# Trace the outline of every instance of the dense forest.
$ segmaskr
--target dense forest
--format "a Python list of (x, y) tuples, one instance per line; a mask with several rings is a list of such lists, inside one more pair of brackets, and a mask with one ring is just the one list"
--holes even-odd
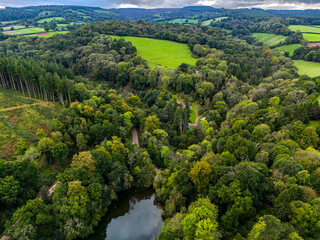
[[(0, 158), (0, 234), (10, 239), (84, 239), (92, 234), (111, 204), (123, 193), (133, 189), (154, 188), (167, 224), (159, 235), (158, 240), (224, 239), (291, 240), (318, 239), (320, 235), (320, 125), (311, 125), (320, 120), (320, 79), (299, 74), (292, 60), (283, 51), (276, 51), (252, 38), (251, 33), (260, 32), (286, 36), (286, 42), (279, 45), (298, 43), (304, 45), (295, 50), (292, 58), (319, 62), (319, 47), (308, 48), (301, 33), (291, 31), (288, 27), (291, 23), (285, 11), (263, 11), (265, 16), (255, 16), (263, 10), (231, 10), (195, 7), (172, 10), (113, 9), (110, 20), (105, 22), (94, 9), (83, 7), (83, 11), (91, 11), (93, 20), (66, 33), (48, 38), (15, 36), (0, 41), (0, 87), (27, 97), (57, 104), (59, 109), (47, 128), (38, 128), (35, 142), (21, 141), (15, 145), (15, 159)], [(172, 41), (185, 44), (197, 60), (195, 66), (183, 63), (176, 69), (159, 66), (151, 67), (147, 60), (141, 57), (133, 44), (120, 37), (129, 36)], [(140, 18), (150, 20), (154, 14), (164, 14), (167, 19), (178, 16), (192, 16), (205, 11), (200, 21), (228, 14), (229, 18), (203, 26), (199, 24), (182, 25), (157, 22), (111, 20), (121, 18), (121, 14), (133, 19), (141, 12), (148, 12)], [(30, 7), (29, 15), (22, 14), (24, 8), (0, 10), (0, 20), (36, 19), (41, 11), (58, 11), (64, 7), (43, 7)], [(305, 24), (309, 21), (306, 16), (297, 14), (296, 23)], [(140, 144), (132, 144), (132, 130), (137, 130)], [(197, 111), (196, 122), (190, 124), (190, 114)], [(1, 11), (6, 11), (7, 15), (1, 15)], [(81, 7), (73, 7), (79, 12)], [(253, 15), (245, 16), (248, 11)], [(225, 29), (232, 31), (229, 35)]]

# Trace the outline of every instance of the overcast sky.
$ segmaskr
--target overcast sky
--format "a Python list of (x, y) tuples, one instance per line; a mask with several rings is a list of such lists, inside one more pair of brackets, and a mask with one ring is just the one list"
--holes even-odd
[(320, 9), (320, 0), (0, 0), (0, 6), (4, 7), (5, 6), (15, 7), (37, 5), (73, 5), (94, 6), (104, 8), (113, 8), (136, 7), (148, 8), (179, 7), (195, 5), (207, 6), (230, 8), (242, 8), (246, 7), (250, 8), (255, 7), (267, 9)]

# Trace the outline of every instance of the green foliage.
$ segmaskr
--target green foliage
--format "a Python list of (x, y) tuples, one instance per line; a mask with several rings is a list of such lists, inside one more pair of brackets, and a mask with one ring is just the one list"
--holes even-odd
[(19, 182), (15, 180), (13, 176), (7, 176), (4, 178), (0, 179), (0, 199), (2, 203), (7, 205), (14, 204), (17, 200), (18, 194), (19, 196), (19, 191), (21, 191)]

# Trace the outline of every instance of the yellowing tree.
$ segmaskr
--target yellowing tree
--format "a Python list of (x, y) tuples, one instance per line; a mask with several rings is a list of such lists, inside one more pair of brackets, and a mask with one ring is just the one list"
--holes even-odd
[(152, 132), (160, 127), (160, 120), (154, 115), (147, 117), (145, 123), (145, 130), (151, 133), (154, 133)]
[(86, 151), (87, 152), (80, 152), (79, 154), (75, 154), (73, 157), (73, 159), (71, 165), (72, 168), (83, 168), (87, 170), (89, 175), (92, 176), (95, 170), (96, 166), (96, 162), (91, 153)]
[(198, 192), (200, 193), (204, 193), (207, 191), (207, 187), (211, 178), (212, 174), (212, 172), (210, 164), (206, 161), (202, 160), (194, 164), (192, 169), (191, 170), (188, 175), (189, 176), (196, 187)]

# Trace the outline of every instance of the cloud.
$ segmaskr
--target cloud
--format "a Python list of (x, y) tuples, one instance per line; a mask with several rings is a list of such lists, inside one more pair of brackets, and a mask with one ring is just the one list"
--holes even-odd
[(194, 5), (205, 6), (210, 6), (220, 8), (222, 7), (227, 8), (251, 8), (253, 7), (267, 9), (320, 9), (320, 0), (173, 0), (104, 0), (31, 0), (14, 0), (16, 1), (8, 0), (0, 0), (0, 6), (8, 6), (13, 7), (41, 5), (74, 5), (93, 6), (105, 8), (138, 8), (136, 7), (145, 8), (177, 8), (181, 7)]
[(220, 8), (222, 7), (227, 8), (251, 8), (276, 9), (320, 9), (320, 0), (174, 0), (176, 1), (168, 0), (117, 0), (117, 7), (124, 7), (128, 6), (133, 7), (156, 8), (166, 7), (179, 7), (195, 5), (204, 6), (210, 6)]

